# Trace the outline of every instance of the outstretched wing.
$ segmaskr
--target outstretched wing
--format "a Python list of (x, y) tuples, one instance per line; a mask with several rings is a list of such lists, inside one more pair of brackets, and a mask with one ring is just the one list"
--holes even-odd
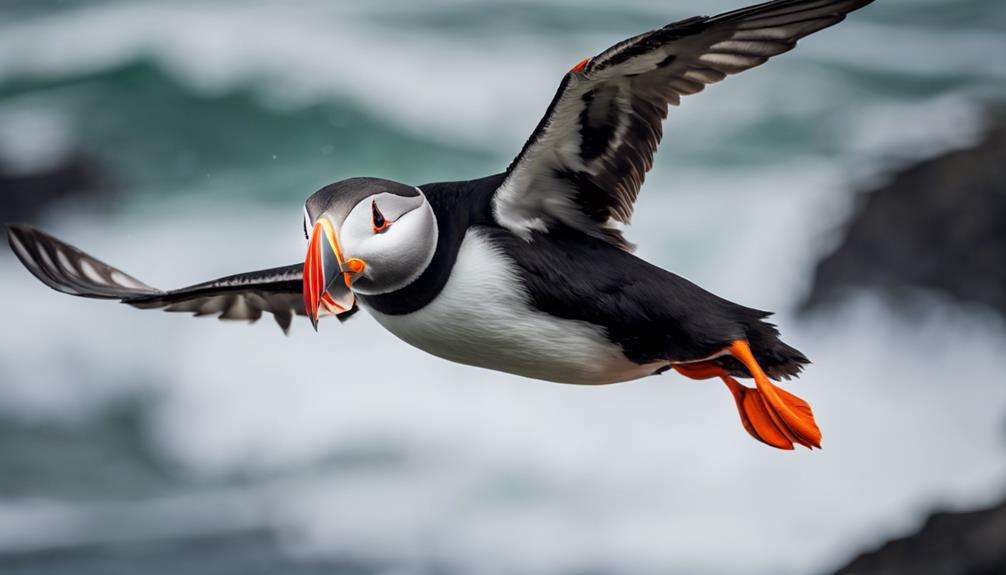
[(497, 222), (525, 238), (532, 230), (546, 231), (550, 223), (559, 222), (608, 241), (624, 249), (632, 249), (616, 226), (630, 222), (634, 203), (660, 141), (668, 105), (678, 105), (681, 97), (702, 91), (706, 85), (761, 64), (769, 58), (792, 49), (800, 38), (842, 21), (847, 13), (869, 4), (873, 0), (778, 0), (714, 16), (686, 19), (618, 43), (602, 53), (577, 65), (564, 77), (544, 117), (510, 167), (492, 202)]
[[(302, 293), (302, 264), (238, 274), (171, 291), (158, 290), (62, 241), (30, 226), (13, 225), (8, 228), (8, 241), (15, 254), (35, 277), (57, 291), (83, 297), (118, 300), (141, 309), (160, 308), (170, 312), (190, 312), (197, 316), (216, 315), (223, 320), (242, 320), (254, 322), (265, 312), (271, 313), (285, 333), (289, 330), (293, 314), (306, 315)], [(343, 321), (358, 310), (355, 306), (338, 316)]]

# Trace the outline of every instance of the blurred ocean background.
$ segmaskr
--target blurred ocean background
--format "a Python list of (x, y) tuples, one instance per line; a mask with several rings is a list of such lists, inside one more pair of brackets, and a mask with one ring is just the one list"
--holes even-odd
[[(286, 338), (268, 317), (253, 326), (141, 310), (49, 292), (0, 249), (0, 573), (164, 573), (601, 574), (614, 573), (793, 574), (828, 572), (877, 542), (913, 531), (935, 505), (958, 510), (990, 504), (1006, 495), (1006, 328), (990, 311), (935, 298), (909, 317), (867, 292), (810, 319), (795, 316), (817, 260), (832, 248), (857, 192), (905, 163), (975, 143), (982, 135), (984, 106), (1006, 95), (1006, 4), (1000, 0), (882, 0), (758, 69), (730, 79), (672, 109), (628, 237), (639, 244), (639, 255), (740, 303), (775, 311), (786, 338), (816, 362), (790, 389), (812, 402), (825, 435), (823, 451), (783, 453), (753, 442), (740, 427), (732, 399), (720, 383), (691, 381), (672, 375), (595, 388), (549, 384), (447, 363), (402, 344), (363, 313), (346, 324), (324, 320), (317, 335), (302, 317)], [(5, 212), (2, 219), (26, 219), (158, 287), (171, 288), (246, 270), (294, 263), (303, 259), (302, 201), (324, 184), (360, 174), (420, 183), (482, 176), (504, 169), (539, 120), (567, 68), (619, 40), (680, 18), (738, 8), (745, 0), (434, 2), (4, 0), (0, 5), (0, 171), (13, 177), (55, 171), (85, 191), (37, 211)]]

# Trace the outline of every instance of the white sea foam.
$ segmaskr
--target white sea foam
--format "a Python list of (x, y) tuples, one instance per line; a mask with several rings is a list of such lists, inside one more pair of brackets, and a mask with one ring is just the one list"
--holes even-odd
[[(298, 3), (296, 10), (282, 2), (183, 4), (139, 3), (109, 3), (0, 25), (0, 80), (15, 77), (58, 77), (103, 70), (141, 58), (154, 59), (195, 89), (218, 94), (252, 83), (274, 106), (299, 107), (338, 96), (349, 96), (371, 110), (430, 138), (517, 147), (536, 123), (566, 67), (580, 55), (599, 51), (633, 30), (557, 38), (511, 33), (479, 39), (375, 22), (375, 17), (395, 9), (395, 3), (364, 6), (321, 2)], [(865, 12), (801, 44), (801, 48), (742, 80), (732, 78), (733, 90), (717, 86), (707, 96), (685, 99), (690, 114), (675, 113), (674, 129), (703, 138), (756, 121), (772, 110), (811, 117), (836, 106), (836, 100), (812, 95), (849, 95), (844, 105), (860, 107), (873, 105), (858, 87), (833, 74), (812, 72), (819, 63), (838, 63), (883, 74), (890, 72), (923, 76), (968, 74), (1002, 83), (1006, 76), (1002, 61), (987, 56), (1006, 50), (1002, 35), (971, 31), (938, 33), (924, 27), (873, 25)], [(668, 7), (651, 2), (638, 2), (632, 9), (652, 12), (655, 26), (668, 19), (733, 7), (737, 3), (724, 0), (717, 3), (691, 2)], [(975, 92), (974, 80), (958, 88), (965, 93)], [(448, 12), (452, 2), (440, 2), (440, 10)], [(772, 98), (759, 97), (759, 90), (771, 91)], [(707, 122), (712, 112), (717, 122)]]

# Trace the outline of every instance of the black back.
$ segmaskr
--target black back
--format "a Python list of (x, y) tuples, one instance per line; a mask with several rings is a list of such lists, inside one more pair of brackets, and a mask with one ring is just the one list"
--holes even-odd
[(587, 322), (604, 327), (610, 340), (620, 345), (628, 358), (638, 363), (646, 363), (668, 359), (683, 361), (707, 357), (721, 350), (729, 342), (746, 337), (747, 326), (769, 314), (732, 303), (709, 292), (679, 276), (655, 266), (605, 241), (566, 227), (554, 226), (546, 233), (535, 233), (529, 243), (497, 227), (489, 231), (491, 241), (502, 248), (518, 266), (534, 307), (556, 317)]

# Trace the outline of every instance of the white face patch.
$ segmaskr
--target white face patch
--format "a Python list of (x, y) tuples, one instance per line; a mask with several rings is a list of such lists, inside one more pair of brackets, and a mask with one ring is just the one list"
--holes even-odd
[[(367, 263), (364, 271), (353, 279), (353, 291), (365, 295), (375, 295), (401, 289), (419, 277), (429, 264), (436, 250), (438, 235), (436, 220), (431, 207), (423, 195), (407, 197), (389, 193), (379, 193), (360, 201), (351, 211), (339, 228), (339, 240), (345, 259), (358, 258)], [(373, 216), (374, 204), (389, 224), (383, 231), (375, 231)]]

